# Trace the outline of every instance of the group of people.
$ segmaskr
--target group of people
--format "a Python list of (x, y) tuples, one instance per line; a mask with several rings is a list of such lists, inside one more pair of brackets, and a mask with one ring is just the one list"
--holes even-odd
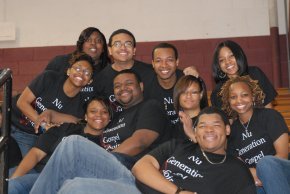
[(216, 85), (211, 95), (212, 108), (208, 106), (207, 91), (206, 86), (195, 67), (190, 66), (183, 70), (178, 69), (179, 57), (176, 47), (168, 43), (160, 43), (152, 49), (152, 65), (135, 60), (136, 42), (134, 35), (126, 29), (120, 29), (113, 32), (109, 38), (108, 45), (102, 32), (96, 28), (90, 27), (82, 31), (77, 42), (76, 49), (73, 53), (56, 57), (49, 63), (44, 72), (37, 76), (21, 93), (13, 98), (11, 135), (19, 147), (23, 158), (17, 167), (10, 167), (9, 193), (124, 193), (236, 193), (242, 194), (261, 193), (290, 193), (290, 163), (287, 159), (288, 155), (288, 129), (282, 116), (270, 106), (277, 94), (270, 81), (258, 67), (248, 66), (246, 55), (238, 44), (229, 40), (220, 43), (214, 52), (212, 67)]

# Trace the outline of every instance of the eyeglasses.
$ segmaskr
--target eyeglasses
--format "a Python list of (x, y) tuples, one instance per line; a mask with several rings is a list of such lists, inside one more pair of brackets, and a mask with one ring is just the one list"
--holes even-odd
[(82, 67), (78, 66), (72, 66), (71, 69), (72, 67), (75, 71), (79, 73), (82, 72), (86, 77), (90, 77), (92, 75), (92, 71), (91, 73), (90, 71), (86, 69), (82, 69)]
[(183, 92), (180, 94), (184, 95), (188, 96), (186, 95), (195, 96), (201, 93), (200, 92), (200, 91), (187, 91)]
[(117, 48), (121, 48), (123, 45), (127, 48), (132, 48), (133, 46), (133, 42), (129, 41), (127, 41), (123, 43), (120, 42), (122, 41), (116, 41), (111, 45)]

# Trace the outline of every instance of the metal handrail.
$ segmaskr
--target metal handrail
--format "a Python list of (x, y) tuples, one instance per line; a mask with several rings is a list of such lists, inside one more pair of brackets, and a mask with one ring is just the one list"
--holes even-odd
[(7, 180), (8, 176), (8, 141), (10, 136), (11, 116), (11, 108), (12, 86), (12, 71), (8, 68), (6, 69), (0, 70), (0, 87), (4, 86), (3, 87), (3, 94), (2, 115), (2, 121), (3, 121), (1, 129), (0, 140), (0, 194), (7, 194), (8, 188), (8, 184)]

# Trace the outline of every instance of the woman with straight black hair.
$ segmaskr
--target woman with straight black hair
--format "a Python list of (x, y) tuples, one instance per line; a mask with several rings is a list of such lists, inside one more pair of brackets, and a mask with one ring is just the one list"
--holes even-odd
[(216, 85), (212, 92), (211, 97), (211, 101), (212, 105), (221, 108), (222, 106), (221, 98), (219, 94), (223, 85), (229, 78), (239, 76), (249, 75), (253, 79), (258, 81), (261, 88), (265, 94), (265, 99), (263, 105), (268, 108), (271, 108), (272, 106), (271, 102), (276, 98), (277, 93), (275, 89), (267, 77), (259, 67), (253, 66), (248, 66), (247, 58), (242, 48), (235, 42), (230, 40), (226, 40), (218, 44), (217, 48), (216, 48), (214, 53), (212, 66), (213, 74), (214, 79), (216, 83)]

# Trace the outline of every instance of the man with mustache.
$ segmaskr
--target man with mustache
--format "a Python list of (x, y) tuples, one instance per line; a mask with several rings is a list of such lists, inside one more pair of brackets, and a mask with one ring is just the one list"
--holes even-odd
[[(129, 171), (137, 160), (161, 143), (167, 139), (166, 129), (169, 123), (163, 109), (156, 100), (143, 100), (143, 84), (140, 80), (139, 76), (131, 69), (119, 71), (113, 80), (114, 88), (114, 94), (118, 102), (125, 109), (121, 112), (114, 116), (110, 126), (103, 131), (102, 147), (111, 152), (109, 153), (103, 149), (81, 137), (77, 136), (72, 136), (63, 141), (52, 156), (40, 175), (30, 193), (56, 193), (61, 190), (61, 186), (67, 187), (73, 180), (84, 182), (91, 181), (97, 181), (104, 190), (99, 190), (100, 193), (140, 193), (130, 184), (134, 183), (134, 179)], [(119, 183), (124, 190), (120, 190), (113, 192), (114, 188), (106, 185), (113, 181)]]

